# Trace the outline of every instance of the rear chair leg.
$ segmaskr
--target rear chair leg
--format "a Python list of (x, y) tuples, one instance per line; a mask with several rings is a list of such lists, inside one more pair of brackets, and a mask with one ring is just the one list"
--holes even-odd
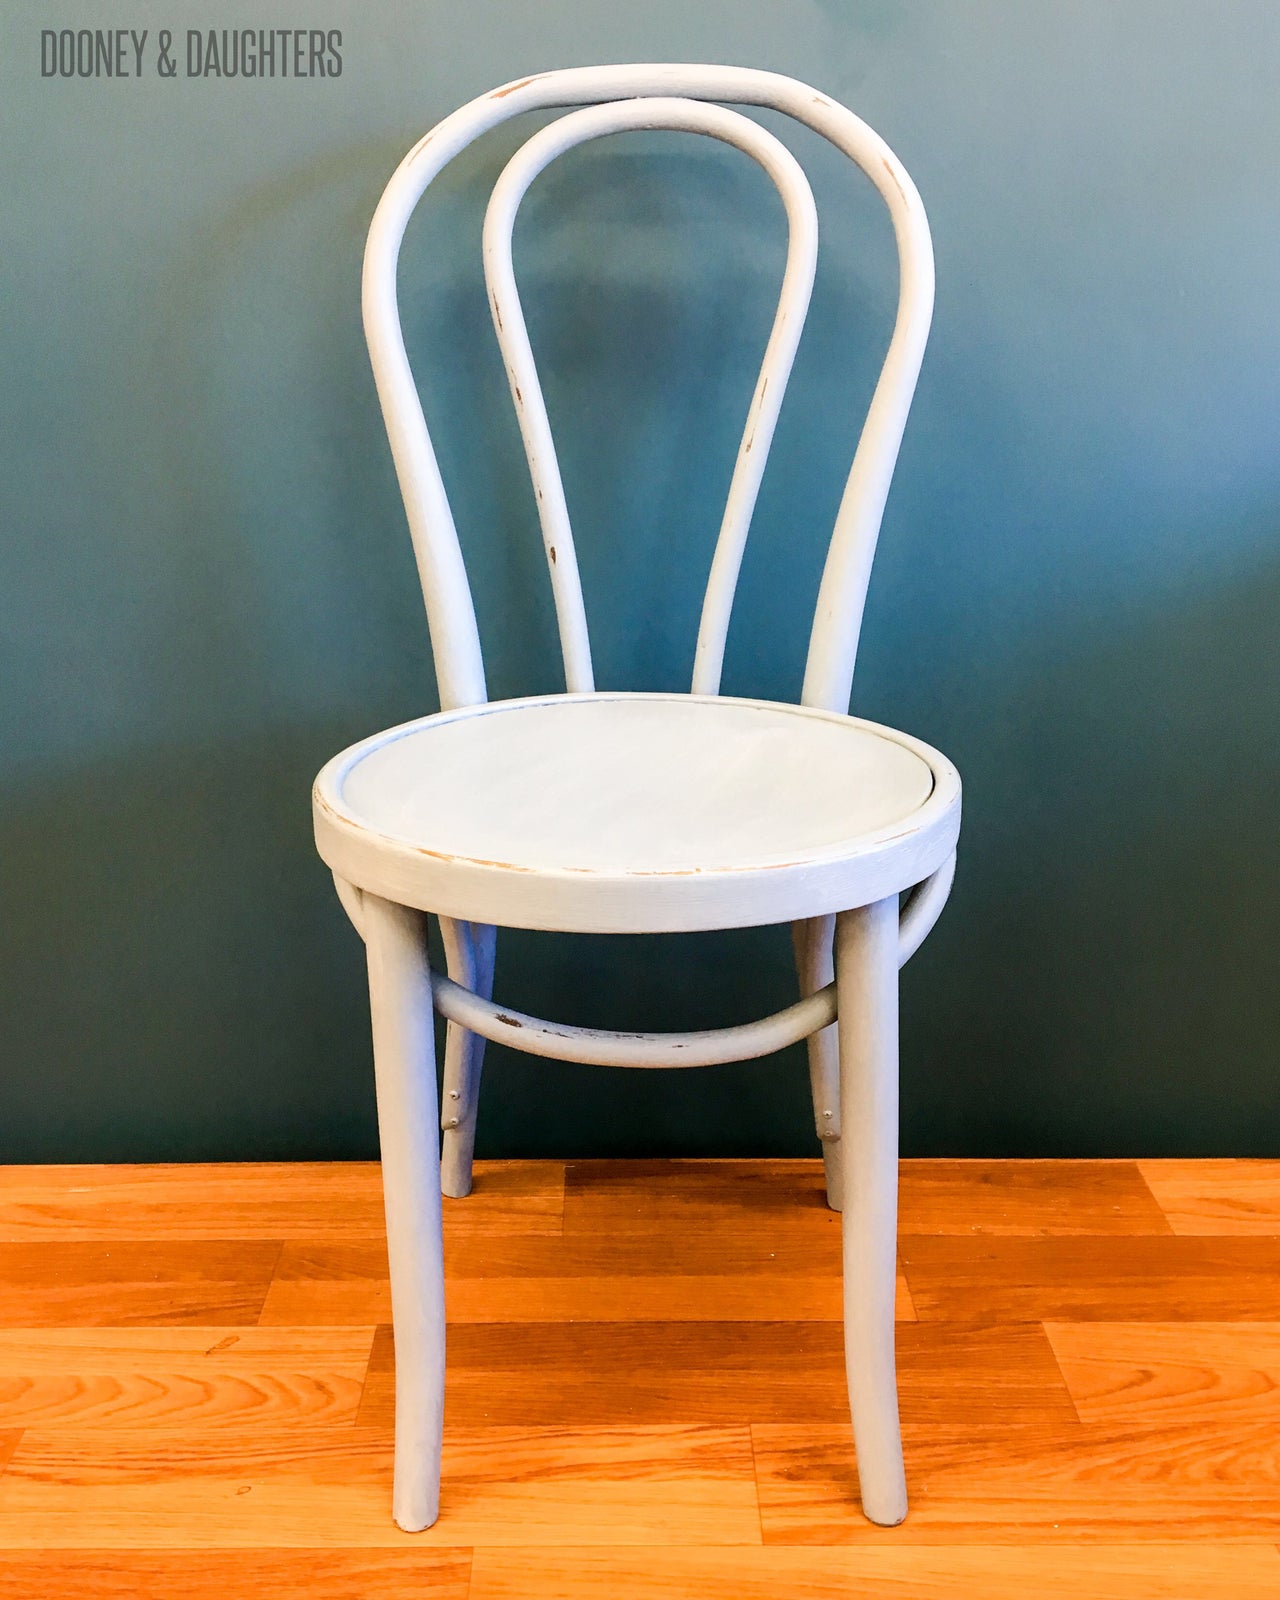
[(395, 1423), (393, 1513), (399, 1527), (412, 1533), (433, 1525), (438, 1515), (445, 1356), (445, 1329), (440, 1177), (431, 983), (427, 956), (425, 915), (364, 892), (360, 908), (366, 944), (395, 1349)]
[[(447, 1025), (441, 1117), (443, 1132), (441, 1175), (443, 1194), (460, 1199), (471, 1193), (473, 1159), (481, 1072), (486, 1039), (450, 1021)], [(456, 982), (488, 999), (492, 992), (496, 938), (495, 927), (439, 917), (448, 975)]]
[[(834, 1023), (807, 1038), (811, 1091), (816, 1131), (823, 1154), (827, 1204), (838, 1213), (842, 1206), (840, 1089), (837, 1026)], [(801, 994), (807, 996), (827, 986), (834, 978), (833, 949), (835, 918), (828, 916), (794, 923), (791, 927)]]
[(842, 913), (837, 921), (836, 952), (841, 1101), (845, 1131), (842, 1234), (846, 1366), (864, 1514), (873, 1522), (890, 1527), (904, 1520), (907, 1506), (895, 1367), (895, 1324), (898, 1131), (898, 981), (899, 925), (898, 898), (895, 894), (871, 906)]

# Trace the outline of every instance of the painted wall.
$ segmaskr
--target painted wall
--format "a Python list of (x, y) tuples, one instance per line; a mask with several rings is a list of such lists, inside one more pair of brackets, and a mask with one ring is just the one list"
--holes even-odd
[[(10, 0), (0, 41), (3, 321), (0, 327), (0, 760), (3, 764), (0, 1153), (9, 1160), (368, 1155), (376, 1144), (361, 953), (310, 845), (308, 782), (328, 754), (360, 735), (435, 705), (421, 601), (357, 322), (362, 238), (381, 187), (407, 145), (454, 106), (502, 81), (552, 66), (634, 59), (727, 60), (789, 72), (846, 101), (887, 137), (918, 181), (935, 229), (939, 282), (936, 323), (874, 577), (853, 709), (914, 731), (949, 752), (967, 781), (962, 870), (947, 918), (904, 978), (904, 1147), (911, 1152), (1280, 1154), (1280, 854), (1275, 823), (1280, 592), (1277, 8), (1267, 0), (936, 0), (656, 0), (632, 9), (592, 0), (247, 5), (141, 0), (103, 24), (341, 28), (343, 73), (322, 81), (42, 79), (39, 29), (82, 24), (85, 10)], [(687, 683), (702, 580), (782, 262), (781, 212), (764, 178), (734, 151), (670, 133), (601, 143), (570, 155), (531, 193), (516, 252), (576, 522), (602, 686), (679, 687)], [(405, 248), (406, 324), (453, 491), (497, 695), (557, 688), (558, 661), (532, 506), (478, 282), (483, 192), (525, 129), (504, 129), (453, 168)], [(795, 696), (822, 550), (893, 303), (890, 235), (865, 186), (811, 135), (795, 133), (825, 219), (815, 306), (754, 527), (728, 650), (728, 692)], [(803, 1056), (663, 1078), (525, 1061), (492, 1052), (482, 1110), (481, 1153), (810, 1152)], [(511, 934), (500, 949), (500, 994), (511, 1004), (584, 1023), (686, 1027), (741, 1020), (792, 997), (785, 934), (763, 930), (714, 938), (614, 941)]]

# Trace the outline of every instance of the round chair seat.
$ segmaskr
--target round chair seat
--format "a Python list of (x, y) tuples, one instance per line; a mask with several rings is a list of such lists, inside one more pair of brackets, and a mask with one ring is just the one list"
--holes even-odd
[(464, 920), (566, 931), (680, 931), (794, 920), (864, 905), (919, 882), (938, 868), (955, 848), (961, 792), (954, 766), (921, 741), (865, 721), (790, 704), (685, 695), (596, 693), (486, 703), (413, 721), (356, 744), (325, 765), (313, 795), (317, 848), (337, 875), (385, 898)]

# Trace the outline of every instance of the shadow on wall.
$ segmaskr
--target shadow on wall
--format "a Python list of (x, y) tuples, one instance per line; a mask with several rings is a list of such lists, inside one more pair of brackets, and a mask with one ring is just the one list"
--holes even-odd
[(234, 1159), (374, 1152), (376, 1140), (362, 965), (334, 910), (331, 881), (314, 854), (307, 826), (308, 789), (318, 753), (341, 744), (342, 730), (335, 727), (161, 748), (81, 771), (7, 809), (0, 895), (5, 905), (32, 908), (32, 914), (3, 919), (0, 956), (6, 975), (0, 1026), (12, 1064), (2, 1079), (3, 1123), (24, 1128), (23, 1158), (53, 1160)]
[(391, 723), (435, 708), (422, 601), (367, 359), (360, 321), (360, 266), (376, 177), (395, 164), (386, 148), (358, 147), (260, 186), (190, 239), (169, 262), (156, 296), (144, 448), (155, 455), (157, 485), (171, 534), (158, 558), (173, 563), (179, 615), (162, 619), (162, 641), (174, 656), (174, 699), (241, 734), (276, 721), (303, 724), (351, 710), (348, 739), (368, 730), (366, 706), (386, 706)]
[[(1085, 641), (1025, 659), (1005, 695), (974, 693), (979, 722), (955, 730), (968, 801), (963, 865), (952, 906), (904, 979), (904, 1151), (1081, 1155), (1187, 1150), (1186, 1126), (1198, 1126), (1195, 1149), (1272, 1150), (1280, 1139), (1274, 1041), (1280, 1038), (1274, 754), (1230, 708), (1256, 705), (1260, 723), (1276, 715), (1270, 624), (1280, 606), (1280, 569), (1264, 579), (1137, 623), (1122, 639)], [(371, 1156), (377, 1150), (362, 958), (310, 843), (306, 798), (313, 771), (351, 732), (338, 724), (167, 750), (82, 772), (9, 811), (0, 897), (41, 914), (4, 920), (5, 1011), (0, 1028), (16, 1064), (3, 1078), (4, 1120), (41, 1128), (23, 1150), (31, 1159), (168, 1157)], [(745, 1066), (659, 1074), (536, 1062), (492, 1047), (481, 1109), (480, 1149), (534, 1155), (812, 1153), (802, 1050)], [(569, 1021), (617, 1026), (711, 1027), (784, 1005), (793, 991), (785, 932), (767, 929), (695, 937), (593, 939), (507, 932), (500, 943), (498, 992), (507, 1003)]]
[[(1280, 566), (1162, 609), (1083, 625), (1073, 637), (1022, 648), (999, 676), (974, 683), (974, 710), (984, 721), (956, 731), (951, 753), (965, 775), (966, 807), (958, 888), (939, 928), (904, 980), (904, 1149), (1001, 1155), (1272, 1154), (1280, 1147), (1280, 895), (1280, 834), (1276, 829), (1277, 744), (1266, 732), (1280, 721), (1280, 687), (1274, 640), (1280, 608)], [(1280, 515), (1257, 519), (1272, 540)], [(1232, 536), (1222, 548), (1257, 542)]]
[[(30, 1160), (373, 1155), (376, 1143), (363, 962), (310, 840), (308, 786), (325, 758), (361, 734), (433, 708), (420, 596), (358, 329), (357, 268), (369, 208), (400, 148), (359, 152), (268, 187), (166, 263), (155, 327), (87, 440), (75, 520), (98, 572), (123, 571), (138, 609), (121, 616), (94, 586), (53, 583), (48, 615), (30, 630), (55, 668), (30, 674), (75, 735), (12, 793), (0, 866), (2, 992), (0, 1114)], [(967, 784), (962, 866), (952, 907), (904, 979), (904, 1149), (1026, 1155), (1280, 1149), (1277, 845), (1272, 740), (1280, 695), (1273, 659), (1280, 569), (1131, 610), (1107, 600), (1108, 623), (1058, 632), (1021, 617), (1019, 581), (999, 572), (1014, 493), (965, 466), (992, 456), (964, 427), (1014, 434), (1018, 398), (936, 383), (945, 344), (932, 354), (887, 527), (855, 709), (921, 732), (956, 760)], [(760, 175), (713, 167), (665, 155), (653, 191), (685, 197), (627, 232), (644, 185), (628, 157), (603, 156), (576, 212), (565, 189), (546, 191), (558, 228), (516, 243), (535, 347), (546, 358), (552, 423), (564, 412), (564, 464), (604, 684), (653, 688), (685, 682), (710, 547), (781, 268), (781, 233)], [(891, 255), (870, 253), (857, 209), (828, 232), (813, 313), (748, 552), (725, 672), (729, 691), (795, 696), (821, 556), (853, 438), (843, 438), (887, 336)], [(423, 261), (407, 320), (473, 576), (495, 695), (559, 686), (558, 660), (533, 508), (470, 244)], [(478, 1142), (481, 1154), (813, 1153), (803, 1050), (757, 1064), (659, 1075), (535, 1062), (491, 1047)], [(499, 943), (498, 994), (509, 1004), (570, 1022), (688, 1028), (744, 1021), (794, 997), (786, 933), (771, 929), (680, 939), (582, 939), (508, 932)], [(443, 185), (438, 227), (479, 243), (479, 194), (502, 160), (490, 150)], [(585, 228), (601, 220), (626, 247), (598, 277), (580, 272)], [(1266, 541), (1234, 526), (1182, 549), (1247, 549)], [(101, 495), (116, 482), (108, 456), (130, 463), (128, 500)], [(1071, 503), (1052, 532), (1070, 545)], [(704, 237), (725, 275), (705, 271)]]
[[(139, 1159), (373, 1156), (377, 1151), (362, 946), (347, 924), (309, 836), (309, 783), (321, 761), (349, 735), (337, 726), (171, 750), (84, 772), (8, 811), (0, 891), (6, 906), (38, 906), (39, 917), (4, 920), (0, 953), (7, 976), (0, 1026), (16, 1067), (4, 1075), (0, 1116), (30, 1128), (23, 1155), (30, 1159)], [(802, 1096), (778, 1091), (789, 1069), (776, 1063), (710, 1074), (637, 1074), (500, 1060), (495, 1049), (486, 1139), (510, 1152), (753, 1148), (764, 1142), (801, 1148), (808, 1115)], [(726, 985), (708, 939), (606, 940), (506, 933), (503, 998), (581, 1021), (696, 1026), (788, 1003), (792, 986), (785, 958), (790, 947), (781, 929), (727, 935), (739, 955)], [(780, 1139), (778, 1099), (791, 1115)]]

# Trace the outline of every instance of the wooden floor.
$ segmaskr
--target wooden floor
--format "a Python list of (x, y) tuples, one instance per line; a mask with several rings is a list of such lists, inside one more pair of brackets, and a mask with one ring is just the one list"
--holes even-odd
[(434, 1530), (408, 1537), (391, 1524), (392, 1354), (378, 1171), (374, 1164), (6, 1169), (0, 1183), (0, 1596), (311, 1600), (467, 1599), (826, 1600), (830, 1597), (1232, 1597), (1280, 1597), (1280, 1162), (904, 1162), (898, 1356), (912, 1514), (894, 1531), (862, 1519), (841, 1366), (838, 1219), (823, 1206), (816, 1162), (482, 1164), (472, 1198), (446, 1203), (450, 1336), (443, 1512)]

